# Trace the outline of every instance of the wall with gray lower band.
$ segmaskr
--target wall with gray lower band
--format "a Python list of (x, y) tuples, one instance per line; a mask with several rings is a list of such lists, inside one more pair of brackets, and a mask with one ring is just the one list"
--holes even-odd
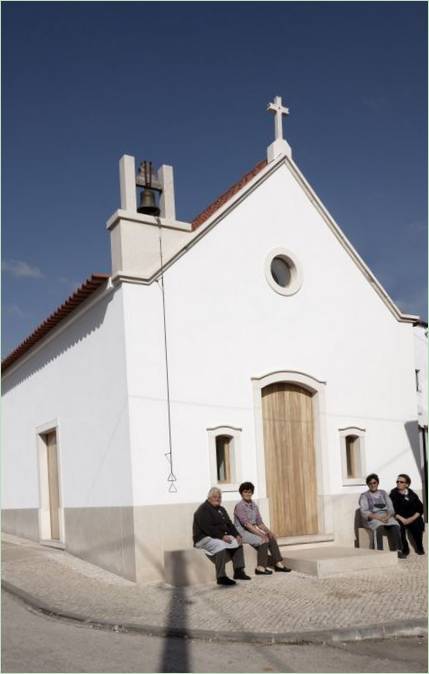
[[(200, 503), (187, 503), (151, 506), (90, 508), (65, 508), (66, 551), (121, 576), (141, 584), (147, 582), (164, 580), (164, 551), (189, 549), (193, 548), (192, 533), (193, 515)], [(335, 544), (353, 547), (355, 543), (355, 513), (358, 507), (359, 494), (354, 493), (321, 497), (324, 507), (332, 513), (333, 528), (331, 532), (335, 537)], [(34, 509), (12, 509), (2, 511), (2, 531), (34, 540), (39, 540), (38, 523), (38, 511)], [(258, 504), (267, 522), (268, 499), (258, 499)], [(223, 503), (231, 516), (237, 500)], [(283, 549), (287, 560), (287, 548)]]
[(134, 545), (133, 507), (119, 507), (65, 508), (65, 543), (67, 552), (72, 554), (130, 580), (135, 581), (136, 577), (136, 569)]
[(38, 509), (22, 508), (24, 509), (6, 509), (2, 510), (2, 531), (13, 535), (38, 541), (39, 537)]

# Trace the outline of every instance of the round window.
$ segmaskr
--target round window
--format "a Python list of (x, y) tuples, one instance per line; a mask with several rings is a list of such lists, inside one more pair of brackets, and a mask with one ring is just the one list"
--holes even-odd
[(284, 248), (279, 248), (272, 251), (266, 259), (265, 268), (266, 277), (271, 288), (280, 294), (287, 295), (291, 295), (297, 292), (300, 288), (302, 284), (302, 276), (301, 267), (294, 254)]
[(291, 269), (288, 263), (285, 258), (279, 256), (275, 256), (271, 262), (271, 273), (274, 280), (278, 285), (284, 288), (288, 286), (291, 280)]

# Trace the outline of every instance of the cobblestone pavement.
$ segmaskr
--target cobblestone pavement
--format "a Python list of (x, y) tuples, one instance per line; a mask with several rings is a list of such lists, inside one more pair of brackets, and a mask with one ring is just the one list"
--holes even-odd
[(92, 620), (180, 628), (236, 632), (296, 632), (363, 627), (371, 625), (425, 618), (427, 614), (427, 558), (411, 553), (409, 557), (386, 571), (375, 570), (349, 573), (321, 579), (295, 572), (264, 577), (256, 577), (230, 588), (219, 587), (215, 583), (187, 588), (174, 588), (162, 583), (139, 586), (59, 550), (49, 548), (4, 534), (2, 559), (3, 580), (27, 593), (55, 612), (81, 615)]

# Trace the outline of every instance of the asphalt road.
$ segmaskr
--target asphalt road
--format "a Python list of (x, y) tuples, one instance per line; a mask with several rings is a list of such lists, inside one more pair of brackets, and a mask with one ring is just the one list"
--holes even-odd
[(332, 645), (272, 645), (207, 642), (197, 640), (169, 639), (100, 630), (45, 616), (34, 611), (14, 596), (2, 592), (2, 672), (237, 672), (427, 672), (427, 639), (413, 637)]

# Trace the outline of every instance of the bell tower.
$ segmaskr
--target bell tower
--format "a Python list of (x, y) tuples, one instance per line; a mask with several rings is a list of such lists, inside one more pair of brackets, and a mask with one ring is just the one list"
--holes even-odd
[[(136, 175), (135, 158), (129, 155), (123, 155), (119, 163), (120, 185), (120, 208), (107, 220), (106, 227), (110, 231), (111, 243), (112, 281), (116, 283), (125, 280), (149, 284), (161, 266), (161, 260), (165, 264), (185, 245), (192, 235), (192, 224), (176, 220), (174, 190), (173, 167), (163, 164), (158, 171), (154, 170), (151, 162), (142, 161)], [(137, 193), (140, 189), (140, 205), (137, 207)]]

